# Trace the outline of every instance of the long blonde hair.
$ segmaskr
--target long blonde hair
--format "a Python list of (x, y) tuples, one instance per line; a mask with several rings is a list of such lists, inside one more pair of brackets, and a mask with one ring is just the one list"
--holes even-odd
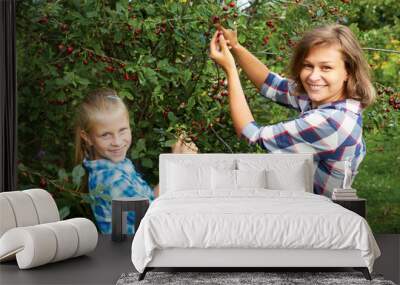
[(365, 108), (374, 102), (375, 98), (375, 90), (371, 82), (370, 75), (370, 68), (363, 54), (361, 46), (349, 28), (345, 26), (337, 24), (333, 24), (316, 28), (305, 34), (296, 47), (291, 61), (290, 68), (291, 77), (297, 84), (296, 92), (304, 94), (305, 90), (300, 79), (300, 73), (303, 67), (303, 63), (311, 48), (316, 46), (325, 44), (330, 45), (338, 45), (343, 56), (346, 70), (349, 76), (345, 86), (345, 97), (360, 101), (363, 108)]
[(96, 121), (97, 118), (106, 112), (119, 110), (123, 109), (128, 117), (128, 111), (126, 106), (115, 90), (109, 89), (97, 89), (90, 93), (83, 101), (78, 110), (76, 118), (75, 133), (75, 163), (80, 165), (85, 157), (91, 158), (92, 152), (91, 148), (87, 144), (81, 137), (81, 132), (84, 131), (88, 134)]

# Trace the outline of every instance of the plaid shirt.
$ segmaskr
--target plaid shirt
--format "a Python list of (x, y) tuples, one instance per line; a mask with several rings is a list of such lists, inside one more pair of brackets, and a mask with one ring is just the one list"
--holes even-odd
[[(111, 200), (115, 198), (130, 197), (142, 197), (149, 198), (150, 201), (154, 200), (154, 194), (152, 189), (135, 169), (133, 164), (129, 159), (125, 158), (122, 162), (114, 163), (108, 159), (90, 160), (84, 159), (83, 164), (88, 173), (89, 194), (93, 201), (91, 205), (92, 210), (101, 233), (111, 234)], [(128, 212), (127, 219), (127, 234), (134, 234), (135, 212)]]
[(295, 83), (270, 72), (261, 88), (261, 94), (281, 105), (298, 110), (301, 114), (297, 119), (272, 125), (260, 127), (253, 120), (243, 128), (242, 135), (251, 143), (257, 143), (262, 147), (273, 153), (313, 153), (316, 167), (314, 178), (314, 193), (331, 196), (333, 188), (339, 188), (343, 186), (344, 166), (346, 160), (350, 162), (353, 179), (361, 162), (365, 155), (366, 149), (362, 134), (362, 125), (361, 106), (360, 102), (352, 99), (346, 99), (321, 105), (313, 109), (307, 94), (301, 94), (297, 96), (292, 96), (295, 87)]

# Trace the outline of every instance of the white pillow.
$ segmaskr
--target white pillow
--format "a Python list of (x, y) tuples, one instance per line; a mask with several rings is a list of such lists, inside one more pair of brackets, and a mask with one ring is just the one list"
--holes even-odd
[(212, 189), (215, 190), (221, 189), (230, 190), (236, 190), (237, 188), (236, 170), (228, 169), (223, 169), (215, 168), (213, 167), (211, 173), (212, 171)]
[(171, 163), (167, 166), (169, 167), (168, 171), (167, 186), (170, 191), (181, 191), (197, 189), (211, 189), (211, 168), (203, 166), (189, 166), (181, 164)]
[(272, 160), (260, 159), (251, 159), (247, 160), (243, 159), (238, 159), (238, 170), (247, 170), (256, 171), (262, 169), (266, 170), (267, 189), (278, 190), (303, 191), (312, 191), (312, 182), (310, 176), (310, 169), (308, 161), (297, 161), (289, 159), (276, 159)]
[(236, 170), (237, 176), (237, 187), (240, 188), (267, 188), (267, 182), (266, 171), (264, 170)]
[(271, 169), (266, 171), (267, 189), (278, 190), (299, 191), (306, 192), (308, 183), (306, 178), (304, 168), (304, 164), (303, 167), (299, 166), (300, 167), (293, 167), (290, 169), (285, 170)]

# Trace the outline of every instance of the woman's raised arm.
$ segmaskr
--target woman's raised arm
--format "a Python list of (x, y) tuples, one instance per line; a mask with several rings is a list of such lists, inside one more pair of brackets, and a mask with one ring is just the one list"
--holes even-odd
[(243, 91), (240, 81), (238, 73), (236, 68), (235, 61), (228, 47), (223, 35), (219, 36), (219, 32), (216, 32), (213, 37), (210, 44), (210, 57), (223, 68), (226, 74), (228, 82), (229, 104), (234, 127), (238, 137), (240, 137), (245, 126), (254, 120)]
[(237, 34), (237, 30), (225, 29), (222, 25), (217, 25), (218, 30), (222, 31), (223, 34), (232, 53), (235, 57), (236, 61), (244, 71), (249, 79), (255, 86), (259, 90), (267, 77), (269, 72), (269, 70), (265, 64), (264, 64), (250, 52), (238, 42)]

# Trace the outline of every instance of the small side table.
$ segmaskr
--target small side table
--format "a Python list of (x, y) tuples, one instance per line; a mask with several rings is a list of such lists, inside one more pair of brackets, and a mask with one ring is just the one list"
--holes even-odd
[(123, 229), (126, 229), (126, 215), (124, 219), (124, 212), (130, 211), (134, 211), (136, 215), (135, 216), (135, 232), (136, 232), (142, 219), (144, 216), (149, 206), (149, 201), (147, 198), (135, 197), (130, 198), (118, 198), (112, 200), (112, 241), (123, 241), (126, 237), (126, 233), (123, 232)]
[(366, 218), (366, 199), (361, 198), (357, 198), (357, 199), (348, 200), (344, 200), (332, 199), (333, 202), (338, 204), (345, 208), (350, 210), (356, 213), (364, 218)]

